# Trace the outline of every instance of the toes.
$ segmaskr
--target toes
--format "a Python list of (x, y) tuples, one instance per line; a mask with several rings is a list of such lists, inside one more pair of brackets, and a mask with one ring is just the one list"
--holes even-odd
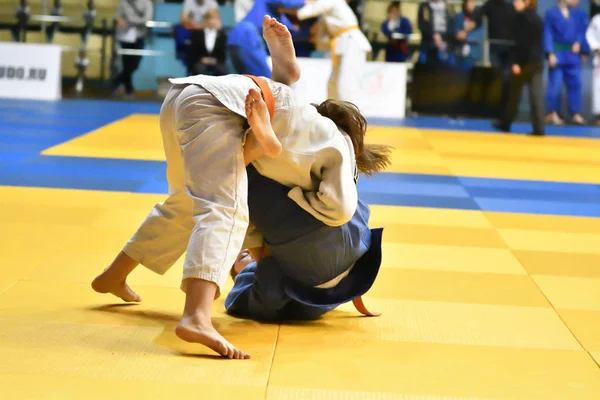
[(270, 23), (272, 19), (271, 18), (269, 15), (265, 15), (263, 18), (263, 27), (268, 27), (268, 26)]
[(260, 92), (257, 90), (253, 88), (252, 87), (249, 91), (249, 97), (250, 95), (253, 100), (259, 100), (262, 98)]

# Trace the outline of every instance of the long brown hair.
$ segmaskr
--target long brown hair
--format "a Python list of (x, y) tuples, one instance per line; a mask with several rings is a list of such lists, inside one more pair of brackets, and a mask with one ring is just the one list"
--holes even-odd
[(329, 99), (319, 104), (313, 104), (319, 113), (323, 116), (330, 119), (342, 130), (350, 137), (354, 148), (358, 170), (365, 175), (370, 176), (374, 173), (382, 171), (391, 163), (390, 159), (391, 147), (386, 145), (370, 144), (364, 144), (364, 138), (367, 128), (367, 122), (364, 116), (362, 115), (357, 106), (352, 103), (338, 100)]

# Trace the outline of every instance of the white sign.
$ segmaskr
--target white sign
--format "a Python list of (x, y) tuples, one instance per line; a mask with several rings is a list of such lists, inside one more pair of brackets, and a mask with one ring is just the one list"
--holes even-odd
[[(360, 93), (355, 97), (359, 99), (356, 104), (366, 117), (392, 118), (400, 119), (405, 117), (406, 101), (407, 64), (399, 63), (367, 62), (360, 84)], [(327, 85), (331, 69), (331, 59), (298, 58), (302, 73), (300, 81), (293, 86), (298, 96), (312, 103), (319, 103), (327, 99)]]
[(62, 92), (61, 87), (61, 46), (50, 45), (19, 43), (1, 43), (0, 45), (0, 98), (47, 100), (60, 100)]

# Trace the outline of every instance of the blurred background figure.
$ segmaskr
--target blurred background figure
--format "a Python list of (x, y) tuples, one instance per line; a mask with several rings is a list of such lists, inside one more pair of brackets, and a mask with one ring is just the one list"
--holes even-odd
[[(140, 50), (144, 48), (145, 39), (148, 33), (146, 23), (152, 19), (154, 10), (152, 0), (120, 0), (116, 12), (115, 16), (117, 27), (116, 37), (122, 49)], [(113, 95), (116, 95), (121, 85), (125, 87), (125, 93), (127, 97), (132, 97), (136, 94), (132, 81), (132, 76), (139, 66), (142, 57), (138, 55), (121, 55), (122, 67), (121, 71), (112, 82)]]
[(448, 6), (444, 0), (431, 0), (428, 2), (420, 4), (418, 12), (418, 27), (421, 32), (422, 38), (419, 61), (426, 64), (446, 64), (452, 62), (451, 45), (452, 47), (454, 32), (454, 22), (455, 16), (452, 8)]
[(388, 18), (381, 26), (381, 30), (389, 41), (386, 47), (386, 62), (405, 62), (409, 57), (408, 36), (413, 33), (411, 21), (402, 15), (401, 10), (401, 6), (399, 1), (394, 1), (388, 6), (387, 10)]
[(512, 76), (508, 102), (503, 112), (502, 118), (494, 126), (503, 131), (509, 132), (518, 110), (523, 86), (527, 84), (530, 100), (531, 116), (533, 128), (533, 135), (541, 136), (545, 134), (544, 122), (543, 89), (544, 53), (543, 44), (544, 24), (537, 12), (537, 0), (514, 0), (514, 7), (516, 11), (514, 29), (515, 44), (513, 49), (512, 66)]
[(546, 98), (546, 122), (561, 126), (564, 122), (559, 115), (561, 103), (561, 91), (564, 82), (567, 90), (568, 104), (573, 123), (580, 125), (587, 124), (581, 114), (582, 108), (582, 83), (581, 79), (582, 55), (588, 52), (587, 42), (585, 36), (588, 21), (587, 16), (578, 6), (579, 0), (559, 0), (558, 4), (547, 11), (544, 20), (544, 50), (548, 55), (549, 71)]
[(233, 2), (234, 18), (236, 23), (240, 22), (249, 12), (252, 8), (254, 4), (254, 0), (234, 0)]
[[(462, 66), (466, 69), (472, 68), (480, 58), (481, 54), (481, 48), (479, 43), (483, 37), (483, 31), (481, 27), (478, 28), (475, 23), (475, 14), (480, 11), (476, 7), (474, 0), (463, 0), (462, 5), (462, 11), (456, 17), (455, 27), (458, 31), (455, 38), (456, 39), (455, 50), (458, 64)], [(474, 26), (474, 30), (468, 31), (469, 26)]]
[(248, 74), (258, 76), (271, 77), (271, 70), (267, 62), (267, 51), (266, 46), (262, 37), (262, 20), (265, 15), (269, 15), (276, 19), (287, 27), (293, 35), (297, 32), (297, 26), (294, 26), (286, 15), (282, 13), (284, 8), (296, 8), (300, 7), (304, 4), (304, 0), (255, 0), (253, 5), (246, 15), (229, 33), (227, 44), (228, 52), (236, 73), (241, 74)]
[(594, 67), (592, 93), (592, 112), (596, 119), (596, 125), (600, 125), (600, 10), (599, 8), (598, 13), (594, 14), (586, 33), (586, 38), (589, 45), (594, 54), (593, 63)]
[(516, 14), (513, 5), (506, 0), (487, 0), (484, 4), (475, 14), (475, 20), (467, 25), (465, 32), (468, 34), (483, 27), (485, 21), (487, 21), (488, 37), (491, 42), (489, 47), (490, 51), (490, 61), (491, 65), (500, 71), (502, 78), (502, 87), (500, 95), (500, 108), (504, 110), (507, 106), (512, 77), (512, 47), (515, 39), (514, 35), (515, 29), (514, 25)]
[(324, 22), (330, 37), (331, 65), (331, 73), (328, 81), (327, 92), (327, 98), (358, 103), (363, 75), (368, 55), (372, 50), (370, 43), (364, 34), (360, 29), (358, 19), (346, 0), (307, 0), (305, 5), (298, 9), (292, 9), (285, 11), (301, 20), (305, 20), (320, 17)]
[(221, 27), (221, 17), (218, 9), (211, 9), (205, 13), (202, 21), (203, 29), (192, 31), (190, 61), (188, 75), (208, 74), (218, 76), (227, 74), (226, 57), (226, 47), (227, 37)]
[(196, 30), (203, 29), (203, 24), (204, 16), (210, 9), (218, 9), (218, 3), (214, 0), (184, 0), (181, 18), (181, 25), (188, 30)]
[(591, 0), (590, 3), (590, 19), (594, 18), (596, 15), (600, 13), (600, 0)]

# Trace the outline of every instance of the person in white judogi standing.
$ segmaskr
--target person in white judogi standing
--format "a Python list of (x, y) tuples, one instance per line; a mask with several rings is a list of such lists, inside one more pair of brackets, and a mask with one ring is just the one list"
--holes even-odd
[(357, 103), (360, 90), (360, 84), (368, 53), (372, 51), (370, 43), (359, 27), (357, 18), (346, 0), (307, 0), (304, 6), (297, 10), (289, 10), (291, 14), (296, 14), (298, 19), (302, 20), (320, 16), (324, 19), (330, 38), (332, 69), (328, 84), (328, 98)]
[(594, 66), (593, 79), (592, 102), (593, 103), (592, 110), (597, 119), (597, 125), (600, 125), (600, 14), (597, 14), (592, 20), (587, 29), (586, 38), (592, 51), (594, 52), (594, 60), (593, 62)]

